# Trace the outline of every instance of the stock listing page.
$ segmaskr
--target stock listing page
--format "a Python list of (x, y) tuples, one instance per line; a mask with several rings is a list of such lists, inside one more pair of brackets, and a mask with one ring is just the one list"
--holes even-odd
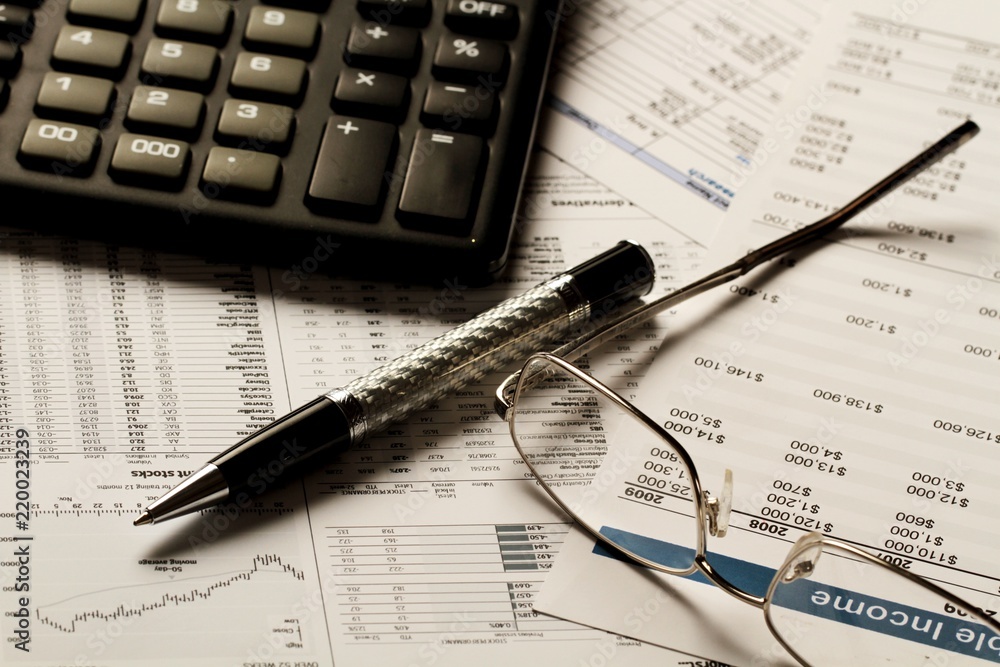
[[(508, 271), (494, 286), (473, 288), (457, 279), (422, 287), (329, 277), (341, 248), (318, 237), (315, 252), (293, 266), (267, 269), (12, 231), (0, 237), (0, 651), (3, 665), (232, 665), (501, 665), (516, 661), (691, 665), (693, 657), (533, 612), (534, 599), (569, 529), (568, 519), (535, 498), (503, 424), (492, 412), (492, 393), (505, 374), (496, 374), (321, 466), (307, 479), (240, 506), (227, 505), (152, 526), (132, 526), (140, 510), (230, 445), (291, 410), (628, 237), (641, 242), (656, 259), (658, 294), (681, 282), (701, 262), (704, 252), (608, 189), (542, 153), (527, 196), (525, 215)], [(619, 357), (608, 362), (608, 372), (638, 385), (667, 323), (660, 320), (619, 341)]]
[[(1000, 45), (982, 17), (997, 16), (993, 3), (970, 2), (843, 2), (833, 8), (802, 70), (809, 85), (797, 86), (755, 156), (762, 175), (742, 191), (703, 267), (712, 270), (771, 240), (831, 213), (970, 117), (982, 128), (979, 135), (852, 220), (845, 229), (682, 306), (664, 347), (648, 373), (635, 401), (690, 451), (705, 488), (719, 494), (725, 469), (734, 471), (732, 526), (724, 539), (709, 538), (710, 557), (731, 563), (728, 573), (777, 569), (794, 541), (811, 530), (841, 539), (946, 587), (993, 615), (1000, 607), (996, 478), (1000, 436), (996, 405), (1000, 392), (1000, 243), (995, 192), (1000, 125)], [(656, 577), (606, 556), (581, 532), (571, 531), (535, 607), (548, 613), (735, 664), (782, 664), (789, 659), (767, 631), (760, 611), (702, 583), (677, 577)], [(657, 533), (657, 522), (679, 472), (639, 451), (632, 468), (608, 485), (623, 514), (638, 513), (650, 534), (668, 544), (677, 538)], [(1000, 655), (987, 646), (979, 657), (996, 663)], [(719, 620), (726, 619), (724, 641), (719, 641)]]

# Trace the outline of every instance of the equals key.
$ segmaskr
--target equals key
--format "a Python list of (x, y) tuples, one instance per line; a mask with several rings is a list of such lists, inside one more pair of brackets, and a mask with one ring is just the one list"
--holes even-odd
[(399, 204), (399, 215), (408, 220), (442, 223), (437, 231), (458, 233), (466, 231), (464, 223), (468, 221), (476, 198), (484, 162), (484, 140), (479, 137), (422, 128), (417, 132), (409, 160)]

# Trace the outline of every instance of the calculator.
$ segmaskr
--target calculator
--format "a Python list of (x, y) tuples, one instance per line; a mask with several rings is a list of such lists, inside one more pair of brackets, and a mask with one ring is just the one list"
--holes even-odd
[(562, 8), (557, 0), (7, 0), (0, 7), (0, 191), (9, 204), (3, 225), (106, 241), (341, 275), (397, 276), (418, 280), (458, 277), (489, 282), (503, 270), (515, 230), (518, 206)]

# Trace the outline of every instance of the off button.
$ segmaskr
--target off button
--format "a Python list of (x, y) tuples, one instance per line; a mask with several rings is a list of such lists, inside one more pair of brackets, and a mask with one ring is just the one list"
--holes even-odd
[(518, 9), (510, 4), (480, 0), (449, 0), (446, 10), (445, 21), (446, 25), (453, 30), (460, 33), (490, 37), (498, 39), (510, 39), (517, 35), (519, 27)]

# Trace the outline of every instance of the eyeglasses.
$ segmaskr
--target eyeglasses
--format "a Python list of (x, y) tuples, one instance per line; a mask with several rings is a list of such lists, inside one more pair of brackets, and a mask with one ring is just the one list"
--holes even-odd
[(700, 575), (737, 599), (763, 610), (767, 627), (786, 650), (803, 665), (838, 663), (853, 665), (891, 661), (895, 664), (959, 666), (984, 662), (1000, 663), (1000, 625), (983, 611), (933, 583), (853, 545), (817, 532), (804, 533), (775, 571), (741, 562), (741, 570), (766, 575), (766, 593), (755, 592), (733, 575), (723, 575), (708, 559), (707, 534), (720, 538), (727, 532), (732, 500), (732, 474), (727, 470), (718, 497), (704, 490), (691, 457), (675, 437), (606, 386), (569, 362), (687, 299), (740, 276), (787, 251), (825, 235), (975, 135), (979, 128), (968, 120), (835, 213), (745, 255), (737, 261), (659, 299), (639, 305), (568, 342), (552, 352), (535, 354), (497, 389), (495, 411), (508, 423), (516, 448), (539, 485), (582, 528), (611, 554), (663, 573), (683, 576)]
[(537, 482), (572, 519), (614, 555), (659, 572), (683, 576), (698, 573), (737, 599), (762, 609), (769, 629), (786, 650), (803, 665), (835, 664), (966, 665), (1000, 662), (1000, 625), (978, 608), (927, 580), (848, 543), (813, 531), (801, 536), (772, 575), (765, 594), (752, 593), (729, 578), (759, 576), (755, 565), (743, 563), (733, 576), (722, 574), (708, 559), (707, 534), (720, 538), (726, 535), (732, 499), (732, 475), (727, 469), (719, 496), (705, 490), (690, 454), (672, 435), (622, 397), (569, 362), (549, 353), (531, 355), (521, 371), (507, 380), (497, 393), (497, 410), (508, 423), (517, 450)]

